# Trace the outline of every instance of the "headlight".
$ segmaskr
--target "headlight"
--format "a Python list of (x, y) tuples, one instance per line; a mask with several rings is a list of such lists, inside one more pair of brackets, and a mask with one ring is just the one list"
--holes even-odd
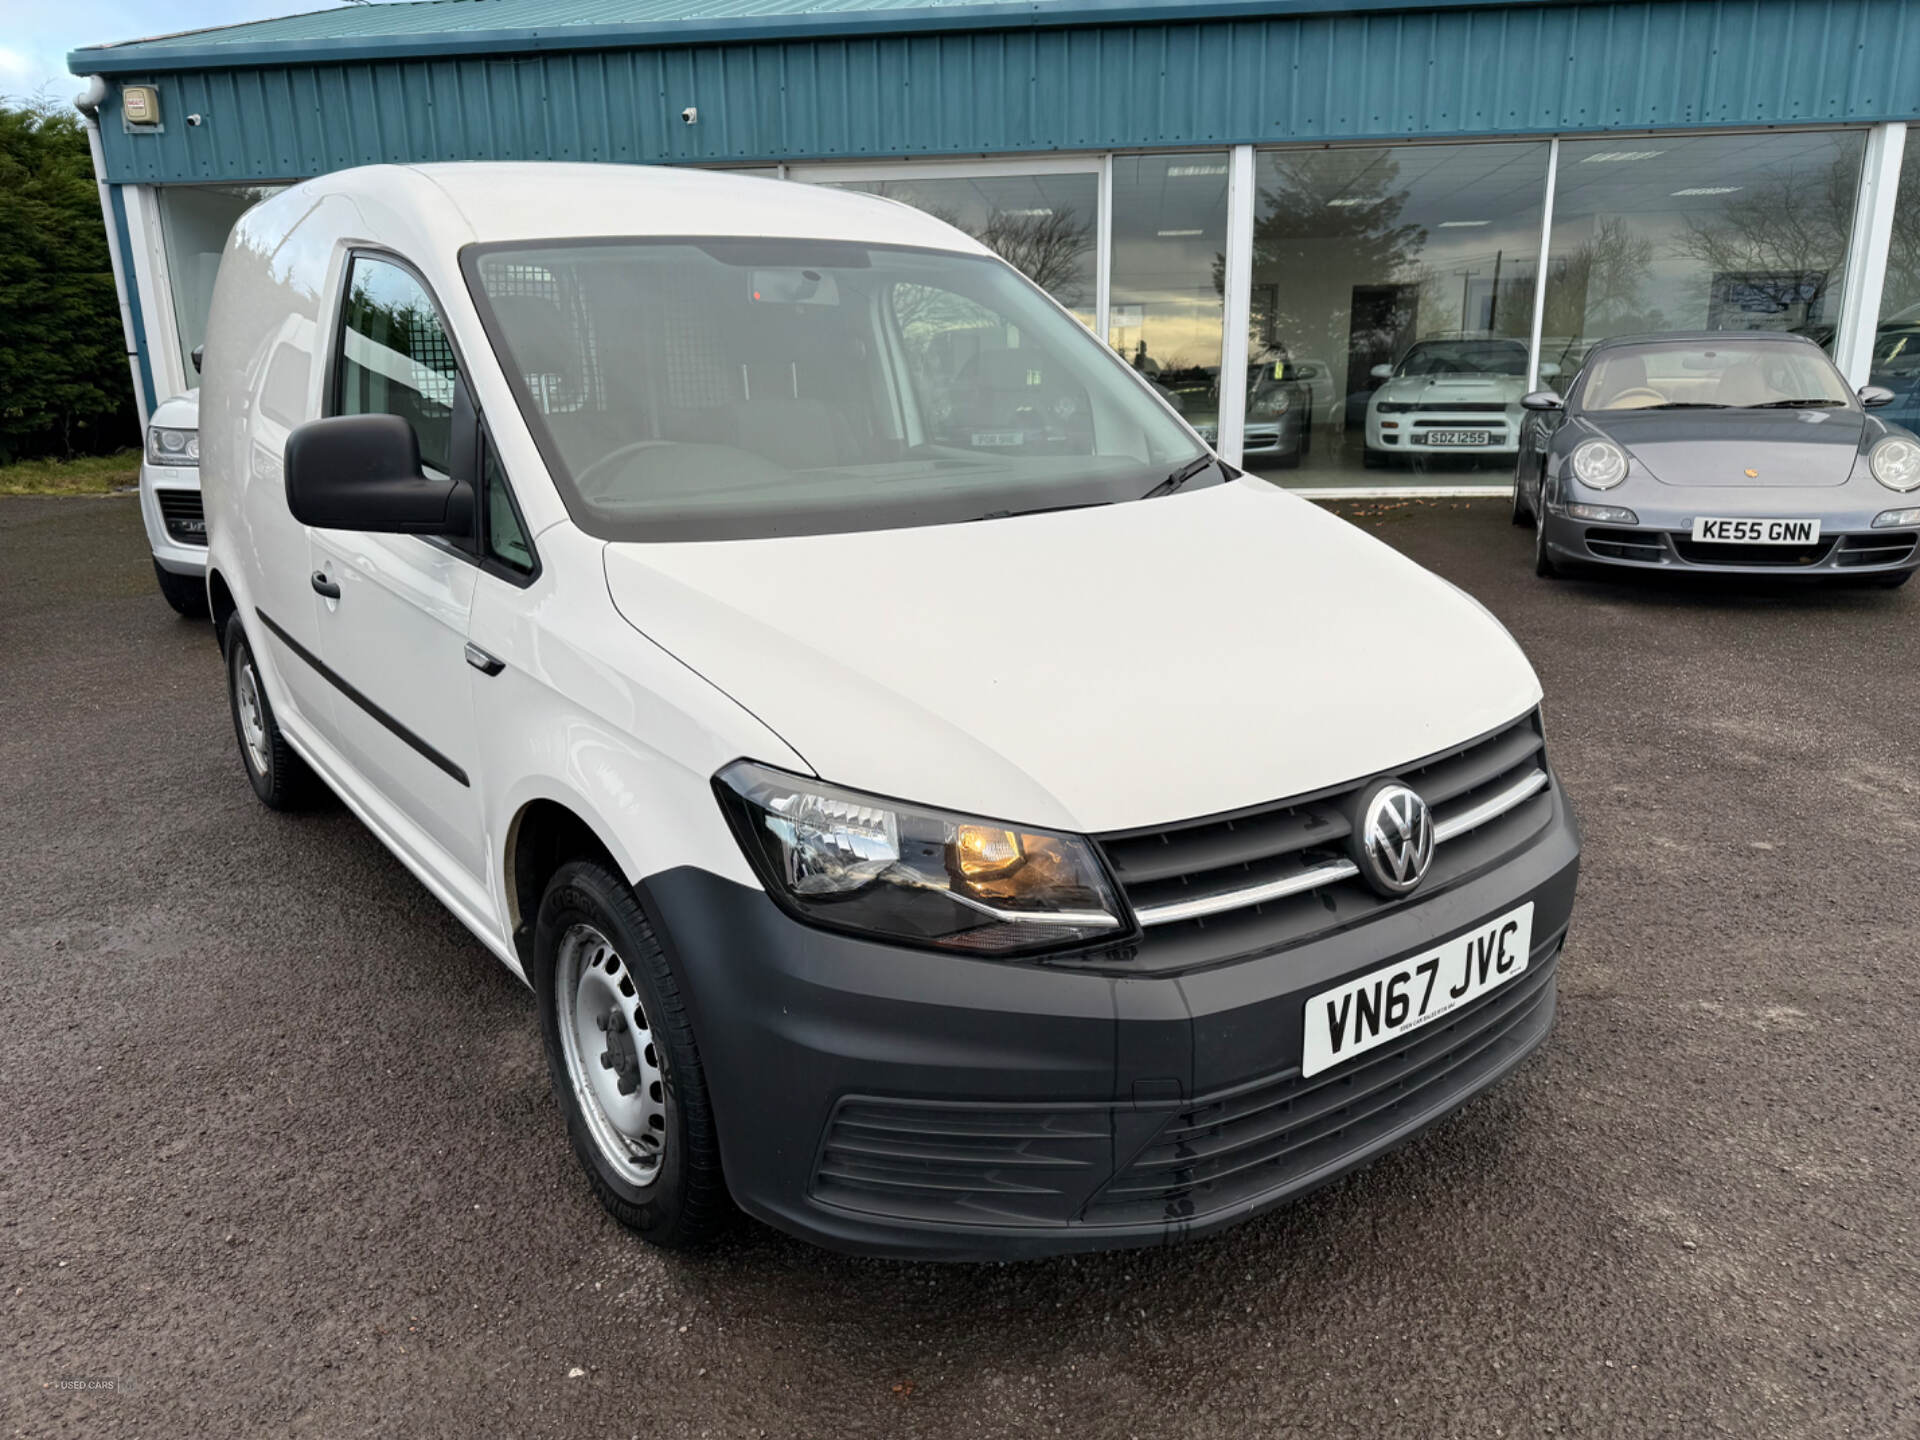
[(1121, 909), (1090, 842), (1076, 836), (1040, 831), (894, 802), (743, 761), (726, 766), (715, 778), (716, 792), (757, 872), (777, 899), (803, 919), (828, 927), (956, 951), (1005, 955), (1118, 938), (1125, 930)]
[(1886, 436), (1875, 444), (1869, 454), (1870, 470), (1877, 481), (1891, 490), (1905, 492), (1920, 487), (1920, 444), (1901, 436)]
[(199, 461), (198, 429), (182, 429), (155, 425), (148, 428), (147, 434), (146, 457), (149, 463), (166, 466), (184, 466), (197, 465)]
[(1628, 471), (1628, 460), (1625, 452), (1614, 442), (1604, 439), (1592, 439), (1582, 443), (1572, 452), (1571, 463), (1575, 476), (1589, 487), (1602, 490), (1612, 489), (1623, 481)]
[(1276, 417), (1287, 412), (1290, 407), (1291, 397), (1285, 389), (1277, 389), (1258, 396), (1250, 407), (1250, 414), (1263, 417)]

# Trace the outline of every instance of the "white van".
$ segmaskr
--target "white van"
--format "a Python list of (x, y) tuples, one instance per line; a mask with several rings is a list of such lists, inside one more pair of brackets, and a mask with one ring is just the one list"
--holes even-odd
[(1162, 1241), (1238, 1221), (1398, 1143), (1508, 1072), (1548, 1031), (1578, 865), (1578, 828), (1545, 759), (1536, 677), (1508, 634), (1472, 599), (1332, 515), (1222, 464), (1141, 378), (1021, 275), (950, 226), (886, 199), (693, 170), (480, 164), (349, 170), (296, 186), (247, 213), (226, 248), (209, 324), (200, 415), (211, 573), (243, 763), (262, 801), (284, 808), (324, 781), (531, 990), (574, 1149), (608, 1210), (658, 1244), (697, 1242), (734, 1202), (786, 1231), (850, 1251), (923, 1257), (1002, 1257)]

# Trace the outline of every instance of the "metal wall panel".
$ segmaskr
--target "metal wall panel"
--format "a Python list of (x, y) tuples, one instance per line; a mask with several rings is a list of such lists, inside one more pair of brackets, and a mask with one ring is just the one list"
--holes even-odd
[[(1642, 3), (1363, 13), (1068, 28), (838, 36), (644, 49), (611, 48), (134, 74), (161, 87), (164, 133), (124, 132), (115, 88), (100, 114), (109, 178), (118, 182), (231, 182), (300, 177), (366, 163), (462, 159), (523, 159), (708, 164), (1329, 140), (1478, 136), (1920, 119), (1920, 0), (1652, 0)], [(697, 126), (678, 119), (684, 106), (698, 106)]]

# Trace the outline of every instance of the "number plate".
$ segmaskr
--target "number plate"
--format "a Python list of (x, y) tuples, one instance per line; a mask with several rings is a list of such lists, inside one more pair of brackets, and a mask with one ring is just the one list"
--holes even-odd
[(1819, 542), (1822, 522), (1817, 519), (1778, 519), (1697, 517), (1693, 523), (1692, 539), (1697, 542), (1792, 545), (1804, 545)]
[(1306, 1005), (1302, 1077), (1312, 1076), (1430, 1023), (1519, 976), (1527, 969), (1534, 906), (1530, 902), (1434, 949), (1371, 972), (1311, 998)]
[(1492, 443), (1492, 433), (1487, 430), (1437, 429), (1422, 432), (1420, 437), (1429, 446), (1484, 446)]

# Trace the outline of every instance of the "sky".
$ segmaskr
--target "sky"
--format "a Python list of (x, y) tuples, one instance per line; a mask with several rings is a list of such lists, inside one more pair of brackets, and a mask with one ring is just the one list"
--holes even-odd
[(206, 28), (332, 7), (332, 0), (0, 0), (0, 97), (18, 99), (42, 93), (56, 100), (67, 100), (80, 89), (80, 82), (67, 72), (66, 57), (71, 50), (86, 45), (117, 42), (192, 29)]

